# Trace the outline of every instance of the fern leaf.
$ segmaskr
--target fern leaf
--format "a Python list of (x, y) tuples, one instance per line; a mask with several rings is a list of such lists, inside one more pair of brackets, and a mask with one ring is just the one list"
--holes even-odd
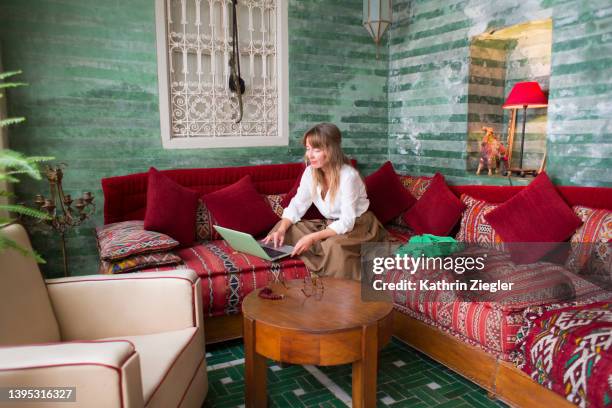
[(20, 180), (16, 178), (11, 175), (5, 174), (0, 173), (0, 181), (6, 181), (10, 183), (18, 183), (19, 181)]
[(30, 162), (28, 158), (24, 157), (21, 153), (14, 151), (6, 149), (0, 151), (0, 166), (9, 169), (13, 169), (21, 171), (25, 171), (29, 176), (35, 179), (39, 180), (41, 177), (37, 167)]
[(10, 82), (6, 83), (0, 83), (0, 89), (21, 87), (22, 86), (26, 86), (29, 84), (22, 82)]
[(16, 70), (14, 71), (9, 71), (0, 73), (0, 80), (3, 80), (10, 77), (21, 74), (23, 72), (20, 70)]
[(25, 117), (18, 117), (16, 118), (9, 118), (0, 120), (0, 127), (8, 127), (6, 126), (17, 124), (25, 121)]
[(35, 251), (31, 251), (25, 248), (24, 248), (13, 240), (9, 238), (0, 230), (0, 252), (8, 249), (12, 249), (17, 251), (23, 255), (31, 257), (35, 259), (37, 263), (43, 264), (47, 262)]
[(16, 196), (11, 192), (3, 190), (0, 190), (0, 197), (11, 198)]
[(23, 215), (29, 217), (44, 220), (52, 219), (47, 213), (21, 205), (15, 205), (9, 204), (7, 205), (0, 205), (0, 209), (3, 209), (7, 211)]
[(39, 163), (44, 162), (51, 161), (55, 159), (55, 157), (51, 156), (29, 156), (27, 158), (30, 163)]

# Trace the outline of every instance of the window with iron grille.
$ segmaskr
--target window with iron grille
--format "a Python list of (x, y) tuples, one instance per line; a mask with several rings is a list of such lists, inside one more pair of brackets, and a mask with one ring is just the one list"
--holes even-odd
[(237, 123), (239, 103), (237, 94), (229, 90), (230, 70), (229, 62), (232, 50), (232, 0), (156, 0), (156, 12), (161, 133), (164, 148), (203, 148), (288, 145), (287, 12), (287, 0), (237, 0), (237, 14), (241, 75), (247, 88), (243, 96), (243, 118)]

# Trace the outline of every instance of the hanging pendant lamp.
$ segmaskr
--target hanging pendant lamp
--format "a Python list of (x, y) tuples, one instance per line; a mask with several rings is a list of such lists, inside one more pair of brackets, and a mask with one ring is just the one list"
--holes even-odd
[(377, 60), (379, 57), (379, 45), (381, 38), (392, 22), (392, 0), (363, 0), (363, 24), (366, 29), (373, 38), (377, 48)]

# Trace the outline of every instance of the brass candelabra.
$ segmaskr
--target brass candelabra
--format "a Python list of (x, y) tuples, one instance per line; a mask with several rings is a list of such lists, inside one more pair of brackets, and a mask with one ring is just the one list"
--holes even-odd
[(91, 192), (84, 192), (80, 198), (73, 199), (70, 194), (64, 193), (62, 182), (64, 164), (55, 167), (51, 166), (46, 166), (45, 174), (49, 184), (49, 198), (39, 194), (35, 195), (34, 203), (38, 209), (48, 214), (51, 218), (44, 220), (38, 220), (36, 224), (45, 224), (49, 226), (59, 234), (63, 259), (64, 275), (69, 276), (65, 238), (66, 234), (69, 229), (80, 225), (94, 214), (95, 210), (94, 197)]

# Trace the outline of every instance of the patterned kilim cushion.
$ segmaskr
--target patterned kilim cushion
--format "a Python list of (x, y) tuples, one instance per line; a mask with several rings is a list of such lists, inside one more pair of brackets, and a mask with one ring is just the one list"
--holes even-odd
[(567, 260), (566, 265), (568, 269), (577, 273), (584, 272), (590, 275), (600, 276), (604, 278), (610, 278), (609, 274), (612, 270), (612, 211), (601, 209), (594, 209), (576, 205), (573, 209), (575, 213), (583, 222), (582, 226), (575, 232), (571, 239), (571, 252)]
[(283, 194), (279, 194), (281, 195), (265, 195), (266, 198), (270, 204), (274, 212), (280, 217), (282, 217), (283, 210), (284, 210), (281, 204), (282, 201), (285, 195)]
[(201, 241), (215, 240), (220, 239), (220, 235), (214, 230), (213, 226), (216, 223), (212, 215), (206, 206), (206, 205), (200, 198), (196, 216), (196, 231), (197, 239)]
[[(432, 178), (423, 176), (400, 175), (399, 178), (402, 184), (418, 201), (430, 185)], [(404, 227), (409, 227), (403, 219), (404, 213), (402, 213), (391, 221), (391, 224), (398, 225)]]
[(460, 229), (456, 237), (457, 241), (468, 243), (477, 244), (483, 247), (492, 248), (503, 250), (503, 243), (501, 238), (489, 223), (485, 220), (484, 216), (493, 209), (497, 208), (498, 204), (494, 204), (481, 200), (476, 199), (466, 194), (461, 194), (461, 200), (466, 206), (461, 219)]
[(155, 253), (141, 254), (129, 257), (112, 262), (106, 261), (101, 261), (100, 274), (115, 274), (135, 271), (144, 268), (165, 265), (178, 264), (182, 262), (182, 258), (171, 252), (157, 252)]
[[(220, 235), (216, 232), (213, 227), (216, 223), (214, 218), (202, 200), (199, 201), (196, 218), (196, 227), (197, 239), (200, 241), (208, 241), (221, 239)], [(261, 195), (266, 198), (274, 212), (280, 217), (282, 216), (283, 208), (281, 204), (285, 194), (279, 195)]]
[(144, 229), (144, 221), (128, 221), (115, 223), (96, 228), (97, 236), (101, 259), (108, 261), (121, 259), (132, 255), (153, 252), (158, 252), (170, 249), (176, 247), (179, 243), (170, 237), (164, 234)]
[(419, 176), (401, 175), (399, 178), (404, 187), (410, 191), (415, 198), (420, 199), (431, 183), (432, 177)]

